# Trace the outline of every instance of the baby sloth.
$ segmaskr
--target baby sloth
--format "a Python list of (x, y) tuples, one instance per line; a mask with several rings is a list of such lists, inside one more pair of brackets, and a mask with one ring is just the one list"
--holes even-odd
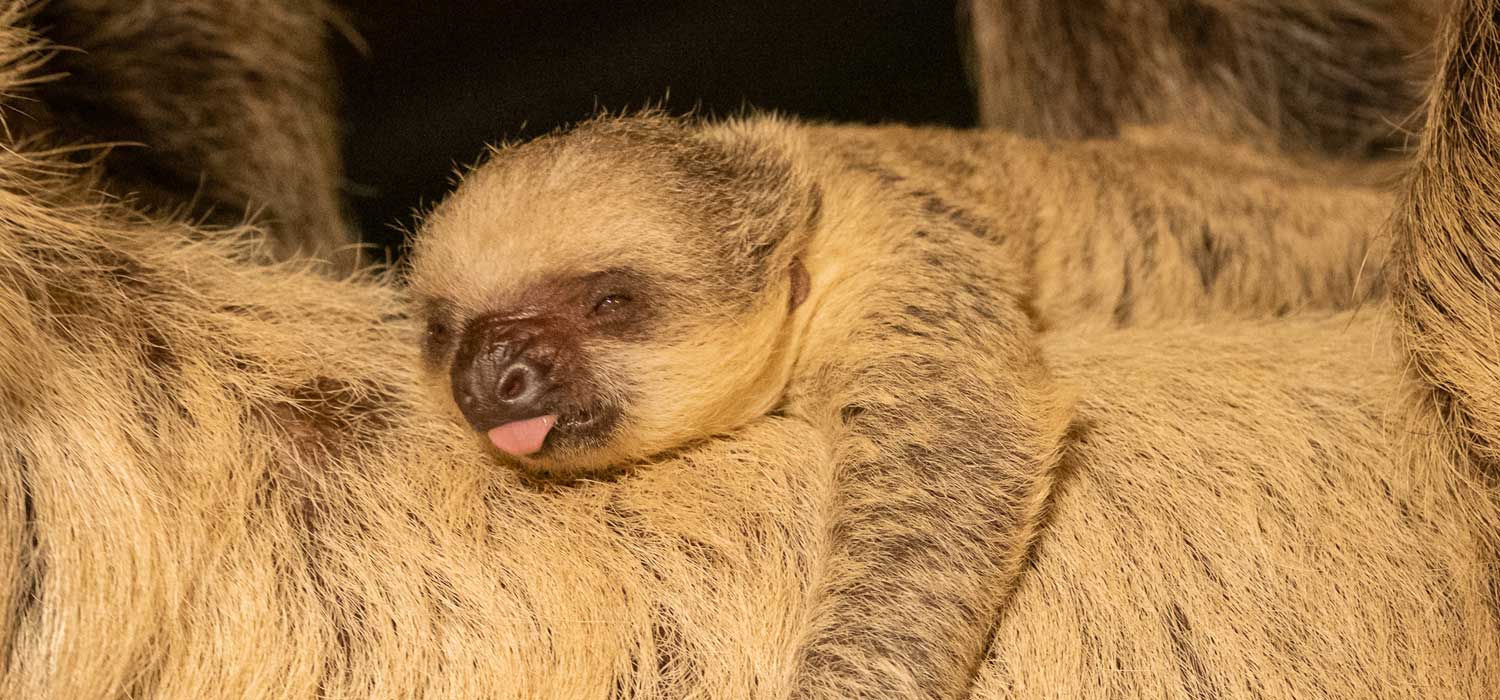
[[(529, 474), (568, 479), (616, 469), (738, 426), (772, 410), (783, 398), (795, 357), (793, 316), (808, 292), (807, 274), (795, 254), (810, 229), (810, 191), (795, 195), (794, 184), (782, 174), (739, 169), (752, 154), (737, 153), (654, 121), (598, 122), (571, 134), (499, 152), (431, 215), (414, 249), (411, 285), (426, 305), (426, 362), (468, 424)], [(756, 192), (775, 177), (774, 191)]]
[(990, 626), (1009, 593), (1040, 516), (1067, 418), (1051, 392), (1020, 297), (1022, 284), (1002, 248), (975, 235), (930, 192), (914, 195), (795, 124), (767, 117), (712, 125), (649, 115), (591, 121), (571, 131), (497, 151), (427, 218), (414, 246), (409, 283), (426, 313), (425, 363), (435, 389), (450, 394), (455, 411), (505, 459), (533, 477), (570, 480), (621, 470), (732, 431), (777, 409), (827, 432), (833, 448), (785, 468), (831, 474), (833, 485), (825, 555), (809, 573), (809, 630), (796, 646), (795, 697), (961, 697), (980, 661)]

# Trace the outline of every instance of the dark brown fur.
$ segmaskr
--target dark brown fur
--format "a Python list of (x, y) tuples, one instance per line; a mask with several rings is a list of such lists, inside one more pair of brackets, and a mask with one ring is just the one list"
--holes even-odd
[(1070, 138), (1114, 136), (1129, 126), (1169, 125), (1227, 139), (1276, 143), (1291, 150), (1362, 156), (1389, 154), (1420, 126), (1416, 118), (1423, 87), (1431, 72), (1433, 30), (1446, 0), (965, 0), (961, 5), (982, 121), (989, 126), (1015, 130), (1028, 135)]
[(45, 135), (47, 141), (60, 145), (114, 143), (102, 159), (103, 187), (158, 213), (185, 214), (208, 223), (233, 226), (253, 217), (269, 235), (268, 255), (273, 259), (318, 258), (329, 261), (331, 271), (348, 271), (356, 260), (355, 239), (342, 206), (332, 68), (326, 48), (332, 11), (322, 0), (174, 0), (167, 2), (114, 2), (110, 0), (51, 0), (34, 5), (27, 20), (41, 38), (56, 46), (45, 68), (66, 77), (38, 82), (8, 99), (10, 129)]

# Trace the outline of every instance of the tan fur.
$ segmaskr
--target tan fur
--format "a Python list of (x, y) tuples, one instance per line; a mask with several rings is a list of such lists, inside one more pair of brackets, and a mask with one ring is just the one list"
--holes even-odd
[[(632, 303), (646, 306), (640, 330), (621, 342), (587, 331), (578, 365), (592, 367), (597, 393), (624, 398), (623, 418), (604, 449), (550, 448), (521, 465), (573, 477), (636, 467), (739, 429), (780, 403), (785, 414), (808, 421), (829, 437), (831, 462), (813, 461), (834, 478), (834, 498), (827, 512), (827, 558), (810, 571), (811, 617), (798, 653), (797, 697), (912, 696), (950, 697), (962, 693), (981, 657), (990, 624), (1025, 554), (1047, 495), (1067, 415), (1035, 350), (1014, 261), (955, 220), (922, 209), (938, 195), (912, 199), (835, 152), (814, 148), (812, 135), (790, 123), (767, 119), (703, 126), (650, 115), (594, 122), (570, 133), (501, 152), (469, 178), (424, 228), (414, 252), (413, 288), (431, 306), (445, 307), (442, 322), (467, 326), (482, 313), (564, 315), (526, 302), (603, 268), (623, 268), (648, 282)], [(792, 258), (803, 262), (812, 282), (806, 301), (789, 314)], [(911, 636), (917, 624), (931, 625), (937, 634)], [(891, 520), (915, 526), (891, 537)], [(435, 377), (446, 387), (448, 364)]]
[[(536, 299), (568, 279), (607, 270), (626, 270), (647, 285), (638, 295), (649, 316), (644, 338), (591, 333), (580, 348), (604, 398), (624, 404), (623, 426), (609, 438), (609, 445), (547, 453), (539, 465), (564, 474), (607, 468), (739, 426), (769, 411), (780, 401), (794, 355), (784, 349), (795, 330), (788, 316), (790, 245), (806, 235), (809, 198), (796, 184), (771, 183), (776, 196), (758, 197), (750, 185), (693, 191), (695, 179), (758, 177), (730, 170), (739, 164), (712, 144), (693, 141), (686, 130), (669, 119), (649, 118), (598, 122), (569, 135), (498, 153), (492, 163), (473, 174), (459, 193), (439, 206), (414, 243), (412, 282), (431, 318), (459, 329), (477, 316), (500, 311), (548, 315)], [(440, 392), (448, 389), (450, 364), (445, 361), (431, 368)], [(788, 244), (775, 252), (766, 247), (785, 238)], [(757, 248), (767, 259), (750, 260)]]
[(1500, 685), (1493, 535), (1475, 515), (1492, 507), (1488, 495), (1449, 462), (1407, 462), (1405, 444), (1434, 438), (1410, 431), (1401, 407), (1400, 358), (1389, 345), (1389, 324), (1367, 311), (1359, 316), (1105, 335), (1057, 333), (1043, 344), (1060, 377), (1081, 385), (1083, 429), (1034, 563), (1002, 620), (975, 695), (984, 698), (1101, 697), (1253, 698), (1490, 697)]
[[(831, 465), (870, 436), (840, 432), (837, 411), (858, 397), (873, 421), (887, 405), (860, 395), (899, 375), (863, 377), (839, 354), (804, 389), (814, 411), (753, 421), (730, 437), (697, 444), (617, 481), (559, 489), (529, 487), (497, 465), (424, 389), (406, 299), (374, 281), (331, 283), (292, 269), (246, 267), (225, 244), (182, 243), (179, 228), (79, 204), (72, 182), (10, 151), (0, 151), (0, 396), (8, 424), (0, 441), (0, 698), (382, 697), (787, 697), (807, 650), (826, 645), (824, 593), (850, 497)], [(1417, 429), (1452, 425), (1402, 398), (1427, 386), (1403, 377), (1386, 310), (1374, 304), (1351, 316), (1243, 322), (1200, 311), (1212, 325), (1106, 331), (1092, 323), (1028, 339), (1014, 324), (972, 331), (1034, 349), (986, 380), (1007, 385), (1048, 368), (1078, 399), (1078, 422), (1047, 510), (1025, 514), (1042, 531), (1021, 573), (995, 586), (993, 605), (1013, 586), (974, 697), (1494, 697), (1500, 685), (1492, 498), (1459, 459), (1475, 432)], [(942, 274), (910, 280), (883, 257), (849, 286), (806, 303), (846, 311), (900, 312), (883, 288), (953, 304)], [(928, 220), (921, 203), (896, 197), (870, 172), (839, 179), (855, 221), (863, 202), (910, 209), (885, 225)], [(941, 639), (963, 621), (920, 615), (925, 600), (896, 599), (914, 639)], [(967, 242), (950, 220), (952, 250), (1008, 267), (1007, 248)], [(1013, 320), (1030, 281), (1016, 275), (979, 294), (1007, 294)], [(868, 525), (876, 536), (908, 534), (920, 521), (881, 518)], [(878, 368), (901, 358), (868, 335), (858, 346)], [(873, 574), (911, 582), (931, 570), (927, 564), (877, 568)], [(939, 527), (936, 547), (971, 553), (974, 541)], [(836, 244), (810, 268), (817, 279), (846, 257)], [(979, 405), (998, 395), (936, 384), (942, 392)], [(1312, 307), (1346, 298), (1314, 287)], [(1018, 413), (1019, 432), (1049, 430)], [(1201, 269), (1181, 264), (1175, 278), (1192, 282)], [(1469, 268), (1492, 276), (1496, 267), (1476, 257)], [(1330, 280), (1356, 265), (1335, 257)]]
[[(529, 491), (481, 455), (471, 440), (412, 392), (415, 338), (404, 323), (382, 324), (374, 308), (397, 301), (378, 288), (328, 284), (279, 271), (248, 271), (202, 250), (161, 245), (158, 230), (124, 232), (73, 219), (66, 230), (6, 235), (5, 275), (51, 270), (42, 255), (67, 252), (74, 260), (43, 308), (11, 296), (6, 350), (3, 381), (16, 428), (4, 436), (7, 515), (6, 696), (37, 698), (259, 696), (406, 696), (595, 697), (612, 693), (650, 697), (778, 695), (787, 688), (809, 615), (809, 574), (825, 557), (824, 511), (836, 502), (826, 437), (799, 419), (770, 419), (619, 481), (556, 491)], [(1368, 697), (1370, 688), (1406, 688), (1416, 695), (1487, 697), (1495, 688), (1494, 616), (1485, 587), (1493, 563), (1464, 516), (1483, 503), (1447, 470), (1410, 474), (1395, 462), (1381, 418), (1392, 410), (1397, 361), (1378, 349), (1382, 325), (1339, 318), (1294, 326), (1055, 337), (1044, 347), (1083, 391), (1085, 427), (1022, 589), (1005, 613), (981, 697), (1006, 697), (1004, 679), (1041, 697), (1065, 688), (1127, 693), (1205, 682), (1227, 689), (1257, 687), (1268, 697)], [(120, 318), (159, 323), (180, 366), (164, 383), (128, 386), (153, 375), (137, 336), (118, 333)], [(179, 283), (194, 289), (142, 297), (127, 285), (188, 266), (204, 273)], [(70, 307), (60, 292), (85, 283), (105, 301)], [(105, 263), (125, 251), (143, 266), (124, 279)], [(183, 403), (143, 414), (127, 396)], [(355, 388), (349, 400), (319, 384), (321, 376)], [(150, 449), (122, 447), (151, 434), (172, 437)], [(919, 620), (912, 634), (939, 633), (944, 620)], [(28, 239), (47, 243), (30, 255), (16, 249)], [(43, 224), (45, 211), (9, 211)]]
[(949, 221), (979, 237), (1000, 244), (1028, 278), (1023, 293), (1042, 327), (1118, 327), (1227, 316), (1242, 318), (1350, 308), (1384, 294), (1381, 276), (1387, 242), (1379, 232), (1392, 204), (1383, 187), (1353, 184), (1362, 178), (1341, 165), (1322, 162), (1303, 163), (1199, 138), (1170, 137), (1159, 131), (1134, 131), (1124, 140), (1047, 143), (997, 132), (901, 127), (822, 126), (811, 129), (810, 139), (850, 160), (853, 168), (874, 174), (898, 196), (908, 198), (926, 216)]
[(969, 43), (971, 75), (983, 124), (1037, 136), (1071, 138), (1112, 136), (1133, 125), (1169, 125), (1178, 130), (1337, 155), (1382, 156), (1402, 148), (1420, 126), (1418, 110), (1425, 81), (1431, 76), (1435, 23), (1451, 0), (965, 0), (960, 6), (964, 34)]
[(1428, 116), (1432, 126), (1424, 139), (1397, 221), (1399, 266), (1394, 277), (1397, 314), (1416, 371), (1432, 389), (1420, 396), (1439, 429), (1454, 433), (1465, 454), (1492, 479), (1500, 479), (1500, 269), (1500, 231), (1495, 218), (1500, 209), (1500, 174), (1493, 160), (1500, 133), (1500, 110), (1495, 109), (1495, 77), (1500, 74), (1500, 32), (1492, 3), (1464, 0), (1462, 10), (1446, 29), (1448, 51), (1437, 78)]
[[(588, 336), (581, 358), (606, 396), (624, 396), (625, 417), (604, 448), (557, 447), (519, 460), (525, 470), (574, 477), (633, 468), (641, 460), (740, 428), (787, 396), (785, 409), (834, 436), (835, 501), (828, 552), (798, 690), (818, 697), (955, 695), (978, 657), (991, 619), (1041, 522), (1069, 412), (1031, 343), (1033, 326), (1128, 325), (1236, 312), (1251, 316), (1354, 305), (1378, 290), (1378, 258), (1360, 284), (1385, 198), (1357, 188), (1324, 185), (1309, 171), (1247, 153), (1210, 154), (1190, 143), (1052, 145), (997, 134), (893, 128), (807, 127), (769, 118), (703, 126), (647, 115), (595, 121), (569, 133), (500, 151), (434, 213), (415, 244), (412, 286), (446, 326), (466, 327), (485, 314), (566, 314), (529, 301), (601, 269), (623, 268), (656, 281), (637, 303), (661, 309), (651, 328), (625, 343)], [(788, 320), (785, 260), (803, 257), (812, 280), (809, 300)], [(437, 361), (437, 396), (449, 385), (450, 365)], [(769, 274), (753, 274), (754, 255), (767, 257)]]

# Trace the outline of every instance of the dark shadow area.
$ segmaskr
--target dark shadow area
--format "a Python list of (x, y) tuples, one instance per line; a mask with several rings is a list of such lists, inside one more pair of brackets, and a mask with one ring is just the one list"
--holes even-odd
[(735, 114), (747, 107), (828, 120), (973, 125), (973, 105), (963, 72), (953, 1), (778, 0), (758, 3), (664, 1), (635, 3), (600, 0), (375, 0), (343, 3), (354, 28), (369, 46), (364, 56), (345, 42), (335, 42), (342, 82), (344, 149), (351, 203), (367, 241), (395, 249), (415, 209), (429, 206), (449, 189), (454, 166), (476, 161), (486, 144), (535, 136), (606, 109), (614, 111), (661, 103), (676, 113), (696, 108), (713, 115)]

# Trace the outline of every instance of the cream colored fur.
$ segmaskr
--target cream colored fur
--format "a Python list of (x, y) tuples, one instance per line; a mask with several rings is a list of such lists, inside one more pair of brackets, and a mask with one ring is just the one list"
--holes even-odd
[[(0, 698), (377, 697), (786, 697), (815, 626), (820, 581), (836, 540), (827, 529), (840, 506), (827, 413), (765, 418), (618, 481), (559, 490), (528, 488), (494, 462), (421, 386), (415, 329), (401, 294), (375, 280), (332, 283), (293, 269), (245, 267), (228, 244), (183, 243), (182, 228), (91, 205), (66, 173), (8, 150), (0, 156), (0, 448)], [(1027, 513), (1040, 535), (1014, 575), (995, 588), (997, 628), (974, 697), (1495, 697), (1499, 684), (1494, 495), (1479, 480), (1489, 444), (1485, 304), (1439, 305), (1469, 315), (1403, 313), (1399, 325), (1381, 303), (1346, 314), (1245, 322), (1202, 311), (1210, 324), (1106, 331), (1117, 296), (1083, 306), (1101, 320), (1015, 341), (1037, 351), (1010, 373), (1047, 372), (1078, 408), (1046, 510)], [(1442, 220), (1467, 250), (1482, 249), (1487, 202), (1457, 210), (1412, 208), (1398, 240), (1406, 271), (1446, 271), (1398, 287), (1400, 307), (1445, 278), (1456, 300), (1497, 273), (1493, 259), (1410, 242)], [(1492, 180), (1480, 148), (1428, 153), (1429, 179), (1450, 171)], [(1485, 27), (1484, 50), (1494, 49), (1493, 3), (1473, 1), (1463, 27)], [(954, 620), (915, 617), (914, 638), (945, 634)], [(1409, 363), (1392, 336), (1423, 350), (1416, 364), (1432, 381), (1402, 374)], [(1338, 307), (1344, 290), (1313, 286), (1309, 307)], [(1478, 365), (1432, 361), (1459, 341)], [(1362, 255), (1330, 259), (1330, 279), (1344, 279)], [(15, 66), (26, 45), (14, 32), (0, 36)], [(1148, 295), (1131, 293), (1135, 308), (1166, 308)], [(1019, 276), (997, 290), (1042, 290)], [(1463, 85), (1483, 85), (1487, 75), (1460, 72)], [(876, 192), (879, 172), (851, 179)], [(891, 518), (898, 535), (923, 523)], [(898, 566), (862, 574), (913, 576)], [(1463, 56), (1473, 32), (1449, 42)], [(937, 542), (969, 553), (973, 541)], [(841, 399), (811, 383), (812, 397)], [(1486, 102), (1469, 114), (1493, 117)]]
[(1222, 317), (1247, 318), (1352, 308), (1383, 294), (1382, 270), (1388, 242), (1380, 232), (1392, 198), (1385, 188), (1342, 163), (1297, 161), (1186, 134), (1136, 129), (1122, 139), (1078, 142), (1042, 142), (1001, 132), (902, 127), (815, 126), (807, 132), (812, 142), (851, 161), (851, 169), (873, 174), (899, 196), (907, 197), (922, 215), (947, 220), (1001, 246), (1027, 279), (1023, 293), (1040, 327), (1119, 327)]
[[(929, 129), (810, 127), (768, 117), (708, 125), (650, 115), (596, 120), (567, 133), (499, 151), (440, 206), (417, 238), (411, 282), (436, 323), (459, 330), (490, 314), (556, 319), (573, 312), (539, 301), (602, 269), (623, 269), (650, 282), (634, 302), (652, 314), (648, 326), (625, 343), (585, 334), (576, 364), (589, 369), (589, 390), (624, 399), (623, 420), (602, 448), (556, 447), (518, 460), (524, 469), (571, 477), (653, 468), (648, 458), (722, 435), (762, 416), (784, 394), (783, 413), (809, 420), (834, 440), (834, 499), (829, 510), (829, 556), (814, 576), (813, 635), (801, 655), (798, 691), (821, 697), (916, 695), (947, 698), (962, 691), (1042, 519), (1069, 423), (1068, 389), (1054, 385), (1034, 343), (1034, 327), (1144, 324), (1235, 313), (1252, 316), (1355, 305), (1380, 291), (1375, 221), (1388, 201), (1370, 190), (1321, 184), (1309, 169), (1243, 152), (1214, 153), (1193, 142), (1057, 145), (1001, 135)], [(787, 320), (788, 259), (802, 259), (811, 275), (810, 298)], [(449, 384), (450, 362), (438, 356), (432, 368), (438, 396)]]

